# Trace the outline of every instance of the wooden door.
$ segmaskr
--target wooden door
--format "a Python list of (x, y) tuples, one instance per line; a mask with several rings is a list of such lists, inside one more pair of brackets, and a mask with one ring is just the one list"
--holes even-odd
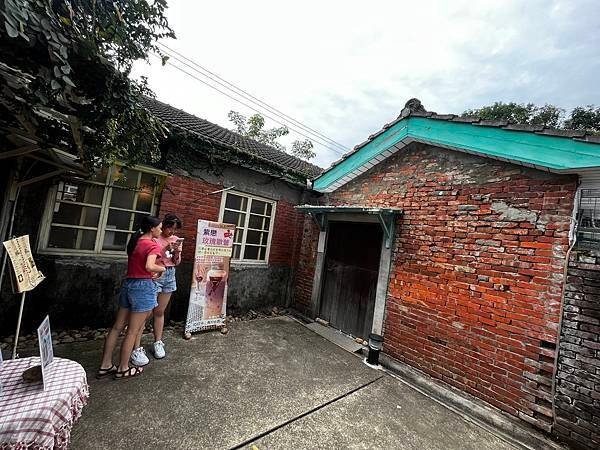
[(329, 228), (325, 264), (325, 269), (319, 316), (330, 323), (334, 327), (354, 336), (366, 339), (371, 331), (376, 293), (376, 289), (382, 240), (382, 231), (379, 223), (329, 222)]

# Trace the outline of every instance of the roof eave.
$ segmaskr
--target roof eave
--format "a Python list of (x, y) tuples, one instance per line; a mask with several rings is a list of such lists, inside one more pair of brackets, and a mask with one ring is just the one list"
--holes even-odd
[[(557, 173), (579, 173), (583, 171), (593, 171), (600, 167), (600, 157), (598, 144), (592, 142), (575, 140), (548, 134), (528, 133), (495, 127), (475, 126), (468, 123), (452, 121), (444, 121), (432, 118), (407, 116), (396, 122), (390, 127), (354, 149), (313, 181), (313, 189), (322, 192), (332, 192), (363, 173), (412, 142), (419, 142), (542, 170)], [(548, 150), (553, 150), (553, 155), (549, 156)]]

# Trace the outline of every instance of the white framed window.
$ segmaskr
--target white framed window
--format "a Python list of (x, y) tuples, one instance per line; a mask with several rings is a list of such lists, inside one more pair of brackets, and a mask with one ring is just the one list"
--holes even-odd
[(223, 193), (220, 210), (219, 221), (224, 223), (235, 224), (236, 228), (234, 239), (232, 260), (249, 263), (262, 264), (267, 264), (269, 255), (276, 205), (275, 201), (260, 197), (230, 190)]
[(89, 179), (84, 180), (72, 179), (63, 179), (50, 191), (44, 220), (41, 232), (40, 251), (47, 253), (98, 254), (124, 255), (129, 236), (138, 228), (143, 216), (155, 214), (159, 189), (166, 174), (149, 168), (129, 168), (119, 165), (114, 165), (100, 170)]

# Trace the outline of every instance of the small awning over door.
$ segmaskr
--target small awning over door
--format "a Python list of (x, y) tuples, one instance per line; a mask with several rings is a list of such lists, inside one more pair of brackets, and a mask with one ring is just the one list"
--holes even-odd
[(395, 218), (403, 212), (400, 208), (379, 208), (356, 206), (328, 206), (300, 205), (295, 208), (312, 216), (321, 231), (325, 230), (329, 214), (360, 214), (373, 215), (377, 217), (383, 229), (386, 248), (390, 248), (393, 239)]

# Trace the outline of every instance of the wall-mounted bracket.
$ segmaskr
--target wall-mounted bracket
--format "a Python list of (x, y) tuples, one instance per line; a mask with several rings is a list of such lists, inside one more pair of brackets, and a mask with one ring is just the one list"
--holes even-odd
[(394, 235), (394, 230), (395, 220), (396, 214), (392, 213), (379, 212), (378, 218), (382, 227), (384, 231), (384, 238), (385, 248), (390, 248), (393, 243)]

